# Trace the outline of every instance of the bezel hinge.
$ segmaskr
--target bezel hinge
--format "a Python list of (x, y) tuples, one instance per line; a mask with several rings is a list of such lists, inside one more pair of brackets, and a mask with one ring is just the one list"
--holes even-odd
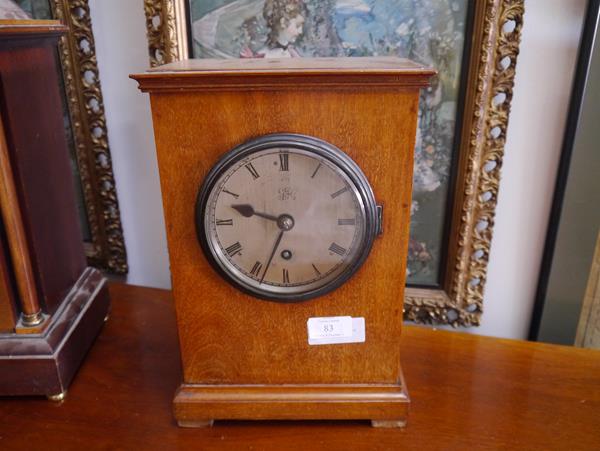
[(378, 236), (382, 235), (383, 231), (383, 205), (376, 205), (377, 222), (376, 227), (376, 236)]

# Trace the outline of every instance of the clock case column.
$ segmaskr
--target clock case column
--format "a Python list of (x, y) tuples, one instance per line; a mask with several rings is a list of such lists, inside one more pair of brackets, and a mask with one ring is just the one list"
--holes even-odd
[[(406, 423), (409, 401), (400, 363), (400, 337), (410, 214), (413, 158), (420, 87), (427, 86), (433, 70), (396, 58), (306, 58), (275, 60), (188, 60), (162, 66), (134, 76), (143, 92), (150, 92), (180, 342), (184, 379), (174, 398), (174, 414), (180, 426), (208, 426), (215, 419), (368, 419), (377, 427), (399, 427)], [(247, 140), (274, 133), (295, 133), (319, 138), (341, 149), (357, 163), (373, 187), (375, 198), (385, 206), (383, 233), (376, 241), (367, 260), (352, 278), (333, 292), (308, 301), (288, 304), (259, 300), (232, 287), (215, 272), (201, 251), (196, 236), (194, 208), (199, 186), (222, 154)], [(366, 342), (311, 347), (307, 342), (306, 321), (312, 317), (346, 315), (366, 318)]]

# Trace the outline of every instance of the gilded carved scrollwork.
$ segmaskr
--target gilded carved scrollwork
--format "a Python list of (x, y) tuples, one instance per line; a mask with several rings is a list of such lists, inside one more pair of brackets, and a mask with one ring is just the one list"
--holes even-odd
[(494, 218), (511, 101), (524, 12), (523, 0), (487, 0), (477, 3), (474, 43), (469, 70), (468, 92), (466, 102), (457, 188), (452, 223), (452, 231), (445, 290), (407, 290), (405, 306), (405, 318), (416, 322), (435, 324), (450, 324), (454, 326), (474, 326), (479, 325), (483, 307), (483, 297), (494, 223)]
[(69, 29), (69, 33), (60, 40), (59, 49), (68, 107), (75, 145), (75, 150), (92, 242), (86, 243), (86, 254), (93, 265), (118, 274), (124, 274), (128, 271), (124, 240), (107, 135), (106, 121), (94, 43), (88, 0), (52, 0), (51, 4), (54, 17), (67, 25)]
[(146, 24), (148, 43), (148, 49), (151, 67), (179, 60), (187, 55), (187, 43), (185, 37), (185, 19), (184, 6), (181, 1), (144, 0), (144, 9), (146, 20)]
[[(465, 326), (479, 325), (483, 307), (483, 296), (486, 279), (503, 154), (524, 12), (524, 0), (479, 0), (475, 2), (473, 36), (468, 71), (467, 92), (465, 102), (456, 188), (451, 213), (451, 234), (442, 289), (407, 289), (405, 300), (405, 319), (420, 323)], [(187, 56), (186, 19), (183, 8), (183, 0), (144, 0), (150, 59), (152, 65), (174, 61)], [(162, 55), (162, 61), (158, 61), (155, 55)]]

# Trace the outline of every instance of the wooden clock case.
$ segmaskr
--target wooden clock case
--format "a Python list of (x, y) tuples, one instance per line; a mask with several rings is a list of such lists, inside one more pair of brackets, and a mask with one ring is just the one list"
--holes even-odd
[(98, 270), (87, 267), (78, 219), (72, 171), (70, 165), (61, 104), (59, 70), (57, 66), (57, 41), (68, 29), (56, 21), (16, 21), (0, 20), (0, 356), (0, 395), (44, 395), (55, 400), (61, 400), (84, 357), (104, 323), (110, 305), (106, 280)]
[[(217, 419), (368, 419), (378, 426), (401, 426), (405, 422), (409, 401), (402, 374), (399, 343), (403, 314), (403, 301), (410, 213), (414, 148), (420, 87), (427, 86), (432, 70), (399, 58), (189, 60), (166, 65), (134, 76), (142, 91), (150, 93), (183, 367), (184, 380), (174, 399), (174, 415), (181, 426), (204, 426)], [(372, 186), (377, 202), (383, 205), (383, 234), (375, 241), (370, 256), (356, 274), (336, 291), (310, 301), (288, 304), (260, 300), (243, 293), (226, 283), (211, 267), (198, 244), (194, 219), (194, 207), (198, 190), (207, 173), (223, 153), (249, 139), (278, 132), (304, 134), (322, 139), (342, 149), (360, 166)], [(366, 318), (366, 341), (362, 343), (310, 346), (307, 341), (307, 321), (310, 317), (345, 316)]]

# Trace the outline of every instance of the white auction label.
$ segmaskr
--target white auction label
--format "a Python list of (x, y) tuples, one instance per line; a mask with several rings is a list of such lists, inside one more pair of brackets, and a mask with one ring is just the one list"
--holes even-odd
[(349, 316), (339, 316), (335, 317), (317, 317), (309, 318), (307, 322), (308, 336), (308, 341), (309, 345), (335, 344), (361, 342), (365, 342), (365, 323), (364, 318), (353, 318)]

